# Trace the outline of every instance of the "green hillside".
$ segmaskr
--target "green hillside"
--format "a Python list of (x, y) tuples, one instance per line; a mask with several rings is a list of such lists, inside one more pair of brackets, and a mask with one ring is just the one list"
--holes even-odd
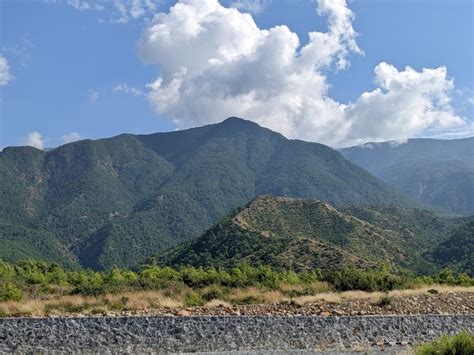
[[(323, 145), (288, 139), (279, 134), (242, 119), (230, 118), (221, 123), (182, 131), (144, 135), (126, 134), (107, 139), (77, 141), (46, 152), (29, 147), (7, 147), (0, 154), (0, 218), (13, 225), (22, 226), (39, 234), (45, 230), (66, 253), (71, 262), (98, 269), (109, 268), (115, 265), (125, 267), (134, 265), (147, 257), (178, 243), (198, 236), (210, 226), (235, 208), (243, 205), (258, 195), (265, 194), (319, 199), (337, 206), (364, 204), (392, 204), (408, 206), (414, 203), (343, 157), (336, 151)], [(13, 232), (1, 234), (2, 240), (13, 239)]]
[(456, 272), (465, 272), (474, 275), (474, 219), (472, 216), (470, 219), (456, 228), (450, 237), (435, 247), (432, 251), (428, 253), (428, 257), (432, 258), (434, 262), (444, 267), (448, 267)]
[(409, 139), (406, 143), (396, 144), (392, 142), (370, 143), (340, 150), (342, 154), (347, 158), (370, 172), (388, 184), (420, 202), (438, 206), (448, 212), (470, 215), (474, 213), (474, 137), (462, 139), (452, 140), (418, 139)]
[(210, 267), (232, 267), (244, 261), (253, 264), (269, 264), (274, 266), (302, 270), (317, 268), (329, 270), (342, 266), (353, 265), (361, 267), (371, 267), (380, 262), (402, 267), (421, 273), (431, 273), (439, 267), (423, 255), (435, 244), (446, 239), (454, 226), (460, 224), (459, 220), (438, 217), (431, 212), (391, 207), (358, 207), (338, 210), (326, 203), (315, 200), (259, 196), (245, 207), (222, 220), (198, 238), (162, 253), (158, 258), (166, 265), (178, 266), (183, 265)]
[(56, 239), (51, 233), (41, 230), (36, 230), (21, 226), (0, 222), (0, 260), (4, 260), (10, 262), (25, 259), (36, 259), (57, 262), (68, 267), (74, 268), (78, 266), (73, 255), (69, 255), (69, 253)]

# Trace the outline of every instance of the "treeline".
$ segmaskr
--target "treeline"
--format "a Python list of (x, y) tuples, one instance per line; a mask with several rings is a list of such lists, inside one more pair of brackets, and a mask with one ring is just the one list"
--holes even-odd
[(423, 284), (444, 284), (470, 286), (474, 286), (474, 279), (465, 273), (457, 275), (446, 269), (437, 275), (429, 276), (418, 276), (383, 266), (370, 270), (365, 270), (348, 267), (329, 272), (318, 270), (306, 272), (296, 272), (289, 270), (276, 270), (269, 266), (252, 266), (245, 264), (229, 269), (183, 267), (179, 268), (161, 267), (154, 264), (145, 265), (136, 270), (128, 270), (116, 268), (101, 272), (90, 270), (67, 270), (55, 263), (31, 260), (26, 260), (13, 264), (0, 261), (0, 301), (21, 300), (26, 292), (30, 295), (61, 293), (98, 296), (110, 293), (117, 293), (126, 291), (157, 290), (168, 288), (172, 285), (183, 285), (195, 289), (211, 286), (233, 288), (254, 286), (276, 289), (282, 284), (305, 285), (325, 281), (336, 291), (356, 290), (371, 291), (386, 291), (407, 288)]

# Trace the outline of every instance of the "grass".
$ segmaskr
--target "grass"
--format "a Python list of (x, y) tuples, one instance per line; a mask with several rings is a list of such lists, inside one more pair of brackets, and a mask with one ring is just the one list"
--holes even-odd
[[(455, 275), (446, 270), (434, 277), (419, 277), (403, 273), (395, 274), (382, 264), (378, 270), (344, 269), (326, 275), (317, 270), (299, 273), (289, 270), (275, 270), (268, 266), (253, 267), (245, 264), (233, 269), (207, 269), (187, 267), (176, 269), (149, 264), (134, 271), (117, 269), (101, 272), (89, 270), (65, 270), (55, 264), (30, 260), (13, 265), (0, 261), (0, 316), (75, 314), (101, 314), (105, 312), (113, 312), (161, 310), (210, 305), (215, 300), (233, 305), (292, 302), (296, 304), (319, 303), (337, 304), (353, 300), (366, 300), (375, 305), (389, 307), (393, 298), (398, 297), (463, 291), (474, 292), (474, 280), (466, 275)], [(401, 282), (393, 282), (394, 278)]]
[(429, 285), (411, 289), (388, 291), (390, 292), (375, 292), (355, 291), (333, 292), (324, 292), (306, 296), (296, 297), (292, 299), (295, 302), (302, 305), (312, 303), (317, 303), (324, 302), (338, 304), (344, 301), (363, 300), (367, 300), (374, 304), (378, 304), (386, 297), (392, 298), (397, 298), (422, 295), (427, 294), (433, 294), (428, 290), (435, 289), (440, 294), (464, 292), (474, 292), (474, 287), (451, 286), (441, 285)]
[(18, 301), (8, 301), (0, 303), (0, 316), (51, 316), (81, 314), (88, 314), (92, 315), (128, 312), (137, 313), (143, 313), (157, 311), (175, 310), (194, 306), (215, 307), (219, 306), (230, 307), (238, 305), (284, 303), (291, 303), (302, 305), (315, 303), (336, 304), (353, 301), (366, 301), (379, 306), (388, 306), (394, 298), (408, 297), (418, 295), (429, 295), (428, 289), (436, 289), (440, 294), (447, 293), (474, 292), (474, 287), (449, 287), (441, 285), (432, 285), (418, 289), (392, 291), (387, 293), (379, 292), (347, 291), (343, 292), (327, 291), (320, 291), (325, 289), (312, 286), (314, 293), (294, 297), (288, 296), (287, 292), (294, 288), (285, 286), (282, 290), (274, 290), (264, 287), (243, 287), (231, 288), (210, 286), (199, 289), (193, 289), (189, 287), (177, 287), (171, 284), (167, 289), (159, 290), (131, 291), (97, 296), (64, 294), (60, 295), (41, 295), (33, 294)]
[(436, 340), (436, 341), (418, 346), (415, 350), (416, 355), (470, 355), (474, 354), (474, 335), (466, 332), (462, 332), (455, 335), (449, 336), (445, 335)]

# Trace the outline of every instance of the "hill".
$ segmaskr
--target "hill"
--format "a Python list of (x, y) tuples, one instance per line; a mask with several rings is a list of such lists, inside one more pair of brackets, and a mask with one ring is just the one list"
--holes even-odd
[(414, 209), (405, 209), (393, 207), (355, 207), (338, 210), (326, 203), (315, 200), (259, 196), (244, 208), (235, 212), (221, 221), (204, 233), (201, 237), (162, 253), (158, 258), (166, 265), (174, 266), (187, 265), (209, 267), (233, 267), (244, 261), (253, 264), (269, 264), (274, 266), (302, 270), (317, 268), (329, 270), (345, 265), (352, 265), (360, 267), (373, 267), (378, 261), (424, 273), (436, 271), (437, 265), (422, 255), (434, 245), (445, 240), (453, 228), (464, 220), (439, 217), (431, 212)]
[[(125, 134), (107, 139), (78, 141), (45, 152), (31, 147), (7, 147), (0, 154), (0, 219), (11, 225), (28, 228), (28, 235), (46, 232), (72, 264), (106, 270), (114, 265), (124, 267), (131, 266), (160, 251), (197, 236), (235, 208), (262, 194), (319, 199), (337, 206), (364, 204), (392, 204), (409, 207), (413, 202), (343, 157), (340, 153), (324, 145), (288, 139), (252, 122), (236, 118), (230, 118), (220, 123), (181, 131), (145, 135)], [(0, 249), (21, 247), (10, 227), (0, 234)], [(63, 258), (25, 249), (23, 256), (40, 257), (61, 262)], [(15, 254), (9, 254), (8, 260), (14, 261), (19, 257)]]
[(340, 150), (342, 154), (347, 158), (370, 172), (388, 184), (420, 202), (438, 206), (448, 212), (468, 215), (474, 213), (474, 137), (465, 139), (449, 140), (421, 139), (410, 139), (405, 143), (396, 145), (392, 142), (370, 143)]
[(432, 251), (428, 252), (428, 257), (443, 267), (448, 267), (457, 273), (464, 272), (474, 276), (474, 218), (471, 217), (470, 219), (456, 228), (449, 238), (437, 245)]

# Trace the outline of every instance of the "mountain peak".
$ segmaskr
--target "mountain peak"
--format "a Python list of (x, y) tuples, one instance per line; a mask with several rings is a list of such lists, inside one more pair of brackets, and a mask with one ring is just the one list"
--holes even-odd
[(214, 125), (216, 128), (216, 132), (224, 133), (227, 135), (257, 135), (261, 135), (261, 134), (274, 136), (280, 139), (286, 139), (283, 135), (268, 128), (260, 126), (259, 124), (253, 121), (237, 117), (229, 117), (223, 121)]
[(233, 117), (228, 117), (228, 118), (221, 122), (215, 125), (228, 127), (229, 126), (235, 128), (250, 128), (254, 129), (259, 128), (263, 128), (258, 124), (253, 121), (237, 117), (231, 116)]
[(226, 123), (239, 122), (243, 123), (244, 122), (250, 123), (254, 123), (253, 121), (247, 120), (239, 117), (233, 116), (231, 116), (222, 121), (221, 123)]

